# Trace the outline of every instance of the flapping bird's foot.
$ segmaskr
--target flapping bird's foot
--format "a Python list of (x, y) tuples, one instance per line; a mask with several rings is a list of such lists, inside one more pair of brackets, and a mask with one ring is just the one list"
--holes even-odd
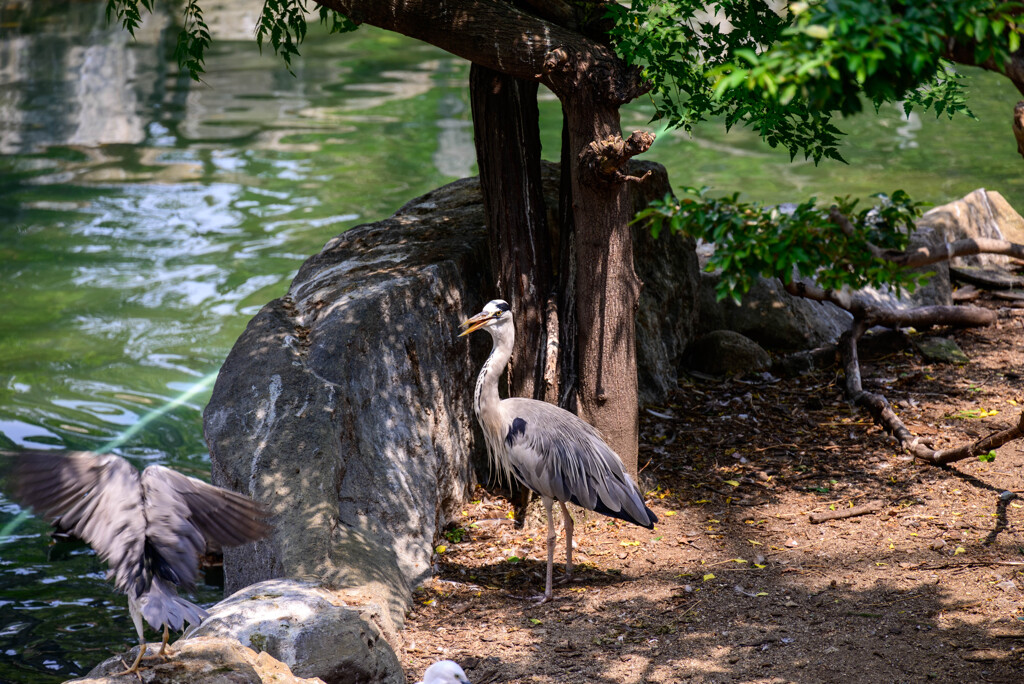
[(168, 644), (169, 636), (169, 631), (166, 625), (164, 627), (163, 639), (161, 647), (157, 655), (163, 658), (166, 663), (169, 660), (172, 654)]
[(137, 656), (131, 666), (128, 666), (122, 658), (121, 662), (126, 668), (125, 670), (115, 675), (116, 676), (121, 676), (131, 674), (135, 674), (140, 677), (140, 682), (142, 677), (138, 674), (140, 669), (140, 664), (147, 651), (147, 645), (142, 645)]

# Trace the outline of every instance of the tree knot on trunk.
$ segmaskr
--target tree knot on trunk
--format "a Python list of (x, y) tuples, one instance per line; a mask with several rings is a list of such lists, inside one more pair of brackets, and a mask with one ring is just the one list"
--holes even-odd
[(625, 141), (619, 135), (610, 136), (601, 140), (591, 141), (581, 154), (581, 167), (594, 182), (607, 183), (642, 182), (652, 174), (650, 170), (639, 177), (629, 175), (619, 171), (631, 158), (646, 151), (653, 144), (654, 134), (644, 131), (636, 131)]

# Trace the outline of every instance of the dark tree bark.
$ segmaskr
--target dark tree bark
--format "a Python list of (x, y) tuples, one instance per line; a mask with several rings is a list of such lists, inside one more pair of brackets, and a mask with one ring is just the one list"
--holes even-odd
[(510, 396), (544, 399), (545, 387), (547, 299), (552, 289), (551, 246), (540, 176), (541, 147), (537, 103), (538, 83), (514, 78), (474, 64), (470, 72), (470, 89), (476, 149), (485, 210), (487, 214), (492, 271), (496, 274), (499, 297), (508, 300), (516, 317), (517, 336), (511, 364)]
[(578, 413), (601, 430), (611, 447), (620, 455), (630, 472), (636, 473), (637, 441), (637, 391), (634, 320), (641, 284), (633, 269), (628, 178), (618, 170), (634, 155), (647, 150), (654, 138), (645, 134), (622, 139), (618, 108), (647, 91), (638, 69), (623, 64), (609, 47), (574, 30), (574, 22), (548, 11), (548, 2), (537, 7), (555, 21), (548, 21), (500, 0), (316, 0), (360, 23), (367, 23), (427, 42), (479, 65), (513, 78), (540, 82), (557, 95), (562, 102), (566, 123), (576, 265), (574, 320), (578, 334), (578, 384), (576, 390)]

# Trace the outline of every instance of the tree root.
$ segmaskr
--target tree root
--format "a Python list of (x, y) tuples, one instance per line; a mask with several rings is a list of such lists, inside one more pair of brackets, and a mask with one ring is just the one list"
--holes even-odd
[[(993, 324), (997, 319), (996, 311), (972, 306), (929, 306), (906, 309), (883, 307), (857, 292), (824, 289), (814, 283), (795, 279), (783, 285), (790, 294), (818, 301), (828, 301), (852, 314), (854, 318), (852, 326), (840, 339), (839, 348), (845, 375), (845, 395), (850, 402), (867, 410), (875, 422), (896, 439), (903, 450), (919, 461), (936, 465), (943, 465), (985, 454), (1011, 441), (1024, 437), (1024, 411), (1015, 427), (995, 432), (973, 442), (949, 449), (934, 449), (931, 443), (914, 435), (897, 415), (883, 395), (863, 389), (858, 352), (858, 341), (870, 327), (878, 325), (891, 328), (912, 326), (918, 328), (939, 325), (962, 327), (979, 327)], [(999, 240), (977, 240), (949, 242), (944, 250), (919, 249), (903, 253), (885, 250), (872, 246), (872, 252), (876, 257), (911, 267), (932, 263), (968, 254), (997, 253), (1018, 257), (1024, 253), (1024, 246)], [(829, 217), (841, 227), (850, 222), (834, 208)]]
[(931, 444), (914, 435), (896, 414), (884, 396), (863, 389), (857, 347), (857, 341), (868, 328), (862, 319), (855, 319), (852, 329), (843, 335), (840, 342), (840, 352), (846, 377), (845, 388), (846, 396), (853, 404), (867, 409), (876, 423), (898, 440), (902, 449), (919, 461), (937, 465), (943, 465), (985, 454), (1013, 440), (1024, 437), (1024, 411), (1017, 425), (1009, 429), (996, 432), (973, 442), (950, 449), (934, 449)]

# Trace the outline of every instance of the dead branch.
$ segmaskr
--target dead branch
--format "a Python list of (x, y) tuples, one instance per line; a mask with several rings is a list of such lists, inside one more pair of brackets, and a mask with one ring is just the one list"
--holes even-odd
[(946, 464), (985, 454), (1011, 441), (1021, 438), (1024, 434), (1024, 412), (1022, 412), (1020, 419), (1014, 427), (991, 434), (970, 444), (951, 449), (937, 450), (926, 456), (914, 455), (920, 460), (934, 464)]
[(902, 449), (918, 460), (936, 465), (947, 464), (985, 454), (1011, 441), (1024, 437), (1024, 411), (1016, 427), (997, 432), (968, 444), (950, 449), (934, 449), (931, 444), (915, 436), (895, 413), (883, 395), (863, 390), (857, 348), (857, 341), (867, 329), (862, 320), (855, 320), (852, 329), (844, 334), (840, 342), (840, 349), (846, 377), (845, 390), (847, 397), (853, 404), (867, 409), (875, 422), (895, 438)]
[(826, 521), (849, 518), (877, 512), (881, 510), (882, 506), (882, 501), (876, 500), (859, 506), (843, 509), (809, 514), (808, 521), (812, 524), (819, 524)]

